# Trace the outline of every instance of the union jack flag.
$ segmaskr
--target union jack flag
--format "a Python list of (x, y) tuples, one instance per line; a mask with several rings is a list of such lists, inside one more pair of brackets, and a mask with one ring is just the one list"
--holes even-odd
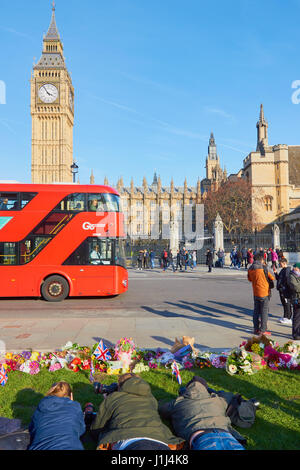
[(102, 340), (101, 340), (93, 353), (98, 360), (106, 361), (111, 359), (111, 355), (108, 348), (107, 348)]
[(180, 385), (181, 385), (182, 381), (179, 370), (178, 365), (175, 360), (172, 364), (172, 374), (175, 375), (177, 380)]
[(6, 382), (7, 382), (8, 378), (6, 370), (3, 365), (1, 365), (0, 370), (0, 384), (1, 386), (5, 386)]

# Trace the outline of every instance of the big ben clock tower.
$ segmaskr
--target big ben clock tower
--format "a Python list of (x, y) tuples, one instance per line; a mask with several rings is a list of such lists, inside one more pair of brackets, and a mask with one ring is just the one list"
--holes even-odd
[(41, 58), (33, 68), (31, 80), (31, 105), (32, 127), (32, 161), (31, 165), (32, 183), (72, 182), (71, 166), (73, 162), (73, 136), (74, 114), (74, 90), (69, 72), (66, 67), (63, 52), (63, 45), (56, 25), (54, 1), (53, 4), (51, 22), (47, 33), (43, 39), (43, 49)]

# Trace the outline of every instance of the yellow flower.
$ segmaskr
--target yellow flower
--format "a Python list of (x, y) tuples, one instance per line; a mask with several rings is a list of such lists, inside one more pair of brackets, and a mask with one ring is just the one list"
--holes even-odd
[(35, 351), (33, 352), (32, 353), (30, 359), (32, 361), (37, 361), (39, 356), (39, 352)]
[(6, 353), (5, 358), (8, 360), (12, 360), (13, 356), (13, 354), (11, 353)]

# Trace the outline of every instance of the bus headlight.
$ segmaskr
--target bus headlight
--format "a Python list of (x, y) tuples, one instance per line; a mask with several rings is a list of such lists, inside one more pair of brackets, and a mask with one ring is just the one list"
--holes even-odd
[(123, 286), (126, 287), (127, 287), (128, 282), (126, 279), (122, 281)]

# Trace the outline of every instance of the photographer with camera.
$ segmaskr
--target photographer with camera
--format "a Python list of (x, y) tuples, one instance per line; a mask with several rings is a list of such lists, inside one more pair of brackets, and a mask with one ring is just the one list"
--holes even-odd
[[(119, 377), (117, 390), (107, 394), (107, 389), (104, 393), (104, 399), (100, 406), (97, 414), (90, 427), (93, 436), (97, 437), (98, 441), (98, 450), (104, 450), (108, 449), (115, 450), (168, 450), (174, 446), (174, 449), (183, 440), (174, 436), (171, 432), (168, 427), (163, 424), (158, 413), (158, 404), (151, 392), (150, 385), (139, 377), (132, 373), (127, 373)], [(98, 392), (103, 393), (103, 385), (99, 384), (100, 387)], [(97, 382), (94, 387), (97, 393)], [(112, 384), (115, 388), (117, 384)]]

